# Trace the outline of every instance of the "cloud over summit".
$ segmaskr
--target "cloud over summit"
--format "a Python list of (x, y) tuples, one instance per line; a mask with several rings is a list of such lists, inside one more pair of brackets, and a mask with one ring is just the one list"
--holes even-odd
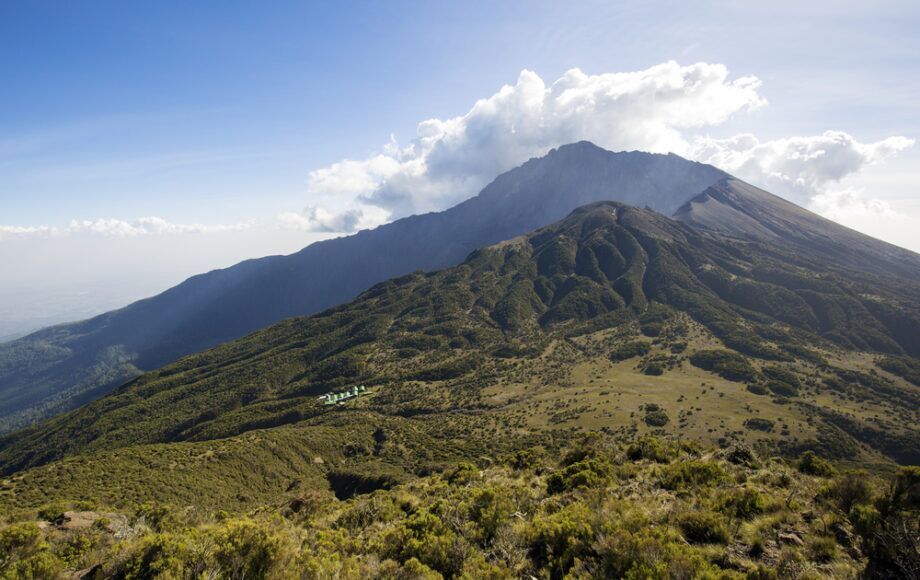
[(549, 84), (533, 71), (523, 70), (514, 85), (505, 85), (494, 94), (478, 100), (465, 115), (444, 119), (428, 119), (418, 124), (416, 138), (402, 146), (393, 138), (379, 152), (365, 159), (348, 159), (309, 173), (309, 191), (323, 201), (324, 209), (311, 208), (305, 213), (286, 216), (291, 224), (297, 216), (307, 230), (330, 231), (329, 227), (362, 227), (411, 214), (447, 208), (473, 195), (497, 175), (560, 145), (587, 139), (606, 149), (670, 152), (715, 165), (783, 195), (806, 199), (823, 192), (825, 186), (914, 144), (912, 140), (897, 136), (874, 143), (861, 143), (842, 131), (829, 131), (821, 135), (762, 142), (748, 133), (725, 139), (712, 139), (702, 133), (739, 114), (755, 111), (768, 103), (760, 93), (761, 81), (752, 75), (733, 78), (722, 64), (700, 63), (684, 66), (672, 61), (638, 71), (591, 75), (574, 68)]

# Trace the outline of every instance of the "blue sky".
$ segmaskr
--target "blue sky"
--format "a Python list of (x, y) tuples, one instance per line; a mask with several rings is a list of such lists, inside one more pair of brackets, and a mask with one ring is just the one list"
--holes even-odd
[[(333, 2), (22, 2), (0, 3), (0, 225), (9, 228), (65, 228), (73, 220), (133, 220), (153, 216), (174, 224), (216, 226), (257, 225), (170, 240), (158, 235), (121, 245), (116, 238), (77, 240), (77, 235), (0, 237), (0, 260), (29, 254), (28, 264), (17, 261), (16, 287), (40, 286), (63, 258), (81, 261), (85, 289), (107, 283), (113, 269), (148, 281), (97, 306), (106, 307), (159, 290), (194, 272), (267, 253), (291, 251), (354, 222), (333, 217), (345, 212), (362, 212), (357, 198), (375, 194), (348, 189), (346, 194), (318, 191), (315, 172), (345, 159), (367, 161), (382, 151), (392, 134), (402, 147), (412, 143), (421, 120), (458, 118), (505, 85), (515, 86), (523, 69), (532, 71), (549, 86), (574, 67), (589, 75), (646, 70), (671, 60), (684, 67), (700, 62), (724, 65), (731, 81), (751, 75), (760, 80), (757, 95), (765, 104), (740, 106), (717, 121), (686, 129), (687, 152), (698, 137), (724, 138), (750, 133), (763, 143), (839, 130), (853, 137), (856, 149), (896, 136), (916, 139), (920, 131), (920, 6), (917, 2)], [(877, 216), (859, 217), (864, 203), (900, 220), (888, 238), (918, 250), (920, 239), (907, 235), (920, 215), (918, 147), (901, 144), (880, 163), (859, 163), (840, 180), (823, 180), (807, 191), (776, 191), (841, 216), (816, 197), (824, 190), (844, 190), (863, 201), (848, 206), (847, 223), (876, 235)], [(455, 195), (365, 211), (363, 224), (379, 223), (414, 208), (434, 209), (471, 193), (458, 185)], [(274, 228), (278, 215), (308, 213), (313, 222), (318, 210), (331, 217), (320, 227)], [(149, 260), (144, 271), (132, 268), (139, 251)], [(395, 179), (389, 170), (370, 174), (375, 179)], [(134, 245), (131, 255), (118, 253), (118, 247)]]

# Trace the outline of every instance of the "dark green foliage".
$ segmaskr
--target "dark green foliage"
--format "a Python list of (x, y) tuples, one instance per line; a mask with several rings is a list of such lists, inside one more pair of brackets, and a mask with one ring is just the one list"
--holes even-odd
[(795, 397), (798, 393), (798, 389), (785, 382), (772, 380), (766, 382), (766, 388), (777, 396), (786, 397)]
[(784, 397), (794, 397), (798, 395), (801, 383), (796, 374), (780, 366), (765, 366), (761, 371), (764, 376), (767, 380), (766, 387), (776, 395)]
[(915, 578), (920, 571), (920, 566), (916, 557), (920, 550), (920, 487), (920, 467), (912, 466), (899, 469), (884, 496), (873, 507), (857, 503), (850, 511), (857, 531), (863, 539), (863, 549), (868, 557), (867, 576), (873, 578)]
[(828, 489), (828, 495), (843, 513), (849, 513), (856, 505), (869, 505), (873, 497), (873, 489), (871, 483), (871, 477), (867, 472), (858, 471), (856, 472), (849, 472), (839, 476), (832, 482)]
[(394, 473), (372, 473), (351, 471), (335, 470), (326, 474), (330, 487), (338, 499), (347, 499), (359, 494), (365, 494), (382, 489), (389, 489), (400, 482), (400, 478)]
[(744, 421), (744, 426), (748, 429), (759, 431), (770, 432), (774, 429), (774, 422), (771, 420), (760, 418), (751, 418)]
[(797, 464), (798, 469), (803, 473), (823, 477), (831, 477), (837, 472), (830, 463), (819, 457), (813, 451), (807, 451), (801, 455)]
[(665, 489), (674, 490), (684, 489), (689, 487), (710, 485), (726, 479), (727, 475), (719, 464), (706, 461), (683, 461), (685, 462), (674, 463), (663, 468), (660, 477), (660, 483)]
[(727, 523), (724, 518), (715, 512), (703, 511), (696, 511), (683, 514), (678, 521), (679, 526), (685, 538), (691, 543), (708, 544), (718, 543), (723, 544), (728, 542), (729, 536)]
[(573, 463), (553, 472), (547, 479), (547, 489), (549, 494), (554, 494), (577, 489), (595, 487), (606, 484), (610, 477), (613, 468), (608, 461), (598, 458), (590, 458)]
[(762, 493), (754, 489), (748, 487), (728, 492), (721, 500), (719, 504), (719, 511), (729, 517), (739, 519), (749, 519), (763, 513), (766, 509), (766, 501)]
[(907, 380), (916, 386), (920, 387), (920, 361), (905, 357), (899, 357), (888, 356), (880, 358), (878, 365), (882, 368), (890, 372)]
[(636, 442), (628, 446), (626, 453), (628, 458), (633, 461), (646, 460), (652, 461), (658, 463), (668, 463), (678, 456), (678, 452), (675, 446), (662, 439), (655, 437), (643, 437)]
[(476, 466), (470, 463), (462, 463), (448, 473), (446, 480), (452, 485), (465, 485), (474, 479), (478, 473)]
[(750, 384), (746, 386), (746, 390), (756, 395), (767, 395), (769, 391), (766, 387), (760, 384)]
[(652, 427), (664, 427), (670, 420), (665, 410), (654, 404), (650, 404), (645, 406), (645, 415), (644, 420), (646, 424)]
[(693, 353), (690, 357), (691, 364), (705, 370), (713, 372), (726, 379), (739, 382), (752, 381), (757, 379), (757, 372), (751, 365), (746, 358), (734, 352), (722, 350), (703, 350)]
[(639, 356), (644, 356), (650, 352), (651, 348), (649, 343), (642, 341), (630, 341), (617, 346), (609, 355), (610, 360), (614, 362), (618, 362)]
[(529, 449), (522, 449), (516, 451), (513, 455), (508, 458), (508, 462), (515, 470), (531, 469), (539, 465), (541, 461), (539, 455), (536, 451)]

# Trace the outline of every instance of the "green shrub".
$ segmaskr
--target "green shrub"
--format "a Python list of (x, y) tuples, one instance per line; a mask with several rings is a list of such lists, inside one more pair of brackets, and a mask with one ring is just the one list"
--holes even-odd
[(812, 560), (821, 563), (829, 563), (836, 559), (838, 554), (838, 547), (834, 538), (826, 536), (819, 536), (810, 542), (808, 548), (809, 554)]
[(494, 538), (500, 527), (507, 522), (514, 510), (514, 505), (508, 497), (496, 489), (484, 489), (477, 492), (472, 499), (469, 510), (470, 517), (477, 525), (480, 531), (480, 539), (484, 545), (490, 543)]
[(760, 418), (751, 418), (745, 420), (743, 424), (745, 428), (752, 430), (767, 432), (771, 432), (774, 427), (774, 422), (771, 420)]
[(758, 376), (757, 372), (744, 356), (730, 351), (713, 349), (697, 351), (690, 356), (690, 363), (699, 368), (715, 373), (728, 380), (739, 382), (751, 382), (756, 380)]
[(225, 577), (234, 578), (264, 578), (273, 570), (284, 569), (286, 561), (292, 557), (292, 549), (282, 536), (275, 534), (267, 525), (258, 523), (248, 518), (227, 520), (210, 533), (213, 540), (213, 557)]
[(643, 371), (644, 375), (655, 376), (661, 376), (664, 372), (664, 368), (661, 363), (657, 362), (650, 362), (644, 366)]
[(766, 502), (763, 496), (759, 491), (749, 488), (744, 488), (732, 491), (722, 498), (719, 508), (720, 512), (730, 517), (740, 519), (749, 519), (764, 512), (766, 507)]
[(728, 526), (725, 518), (716, 513), (708, 511), (696, 511), (685, 513), (678, 518), (678, 525), (687, 541), (693, 543), (710, 544), (717, 543), (724, 544), (728, 542), (729, 538)]
[(646, 411), (644, 419), (645, 423), (651, 427), (664, 427), (669, 421), (669, 417), (664, 410), (656, 406), (654, 409), (646, 408)]
[(386, 533), (382, 541), (381, 556), (404, 563), (413, 558), (430, 568), (439, 572), (449, 578), (457, 577), (461, 572), (468, 553), (468, 546), (436, 515), (425, 509), (420, 509), (398, 525)]
[(869, 474), (865, 472), (849, 472), (834, 479), (829, 488), (828, 493), (830, 497), (843, 512), (848, 514), (854, 506), (870, 504), (873, 498), (873, 491)]
[(768, 394), (769, 390), (765, 386), (758, 384), (750, 384), (745, 388), (753, 394), (761, 396)]
[(753, 451), (748, 447), (741, 444), (737, 444), (730, 449), (726, 455), (726, 459), (733, 464), (738, 465), (743, 465), (749, 467), (755, 467), (757, 464), (757, 458)]
[(800, 457), (797, 466), (798, 470), (805, 474), (823, 477), (831, 477), (837, 472), (830, 463), (819, 457), (813, 451), (806, 451)]
[(478, 475), (479, 471), (477, 467), (470, 463), (461, 463), (450, 472), (447, 476), (447, 481), (452, 485), (464, 485), (469, 483)]
[(63, 567), (62, 563), (50, 550), (50, 545), (45, 541), (39, 528), (33, 522), (14, 524), (0, 530), (0, 578), (12, 580), (22, 578), (56, 578)]
[(563, 578), (578, 558), (590, 550), (594, 539), (594, 531), (590, 522), (594, 519), (591, 510), (581, 502), (575, 502), (550, 515), (535, 517), (528, 531), (530, 539), (529, 544), (535, 563), (539, 567), (545, 567), (550, 578)]
[(551, 473), (547, 479), (547, 490), (550, 495), (578, 489), (597, 487), (608, 482), (612, 472), (612, 466), (608, 461), (598, 458), (589, 458), (564, 467)]
[(628, 446), (626, 453), (627, 456), (631, 461), (648, 460), (658, 463), (668, 463), (677, 457), (677, 451), (675, 446), (657, 437), (644, 437)]
[(720, 465), (712, 462), (692, 460), (674, 463), (663, 468), (660, 475), (660, 483), (665, 489), (678, 490), (693, 486), (701, 486), (710, 485), (727, 479), (727, 475)]
[(609, 359), (614, 362), (618, 362), (639, 356), (643, 356), (649, 353), (651, 349), (651, 347), (649, 343), (642, 341), (632, 341), (620, 345), (613, 350), (609, 355)]
[(539, 465), (540, 461), (540, 457), (538, 453), (532, 449), (523, 449), (517, 451), (507, 459), (508, 464), (514, 469), (519, 470), (531, 469)]
[(794, 397), (798, 395), (798, 389), (795, 387), (783, 381), (771, 380), (766, 383), (766, 387), (772, 392), (778, 396), (787, 397)]

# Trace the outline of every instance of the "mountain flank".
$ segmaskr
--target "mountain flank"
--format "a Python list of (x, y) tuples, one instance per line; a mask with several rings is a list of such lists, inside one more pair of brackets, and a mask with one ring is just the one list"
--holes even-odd
[(181, 357), (234, 339), (289, 317), (311, 314), (353, 298), (377, 282), (419, 270), (430, 271), (458, 264), (476, 249), (518, 236), (561, 219), (579, 205), (602, 200), (615, 200), (653, 208), (667, 214), (726, 174), (711, 166), (690, 162), (674, 155), (658, 155), (639, 152), (612, 153), (585, 142), (560, 147), (498, 177), (477, 196), (443, 212), (414, 216), (346, 237), (315, 243), (295, 254), (245, 261), (233, 267), (196, 276), (162, 294), (86, 321), (49, 328), (0, 346), (0, 433), (97, 398), (145, 370), (152, 370)]
[[(524, 434), (564, 426), (599, 425), (613, 430), (634, 429), (632, 413), (652, 399), (672, 418), (663, 424), (704, 440), (739, 438), (778, 449), (819, 448), (838, 458), (917, 462), (919, 390), (912, 377), (919, 334), (876, 315), (874, 305), (883, 304), (903, 320), (917, 320), (916, 286), (887, 286), (858, 271), (848, 276), (822, 266), (822, 257), (778, 250), (695, 229), (654, 212), (603, 201), (579, 209), (557, 224), (473, 253), (462, 265), (433, 273), (416, 273), (376, 285), (354, 301), (310, 318), (295, 318), (147, 374), (83, 407), (0, 439), (0, 465), (6, 474), (65, 457), (138, 445), (214, 440), (324, 416), (329, 410), (316, 397), (355, 385), (368, 385), (373, 395), (358, 400), (372, 411), (390, 416), (423, 417), (447, 424), (445, 417), (474, 412), (484, 423), (509, 420)], [(719, 405), (708, 409), (689, 402), (700, 385), (721, 389)], [(552, 412), (560, 399), (592, 401), (580, 411)], [(745, 428), (746, 419), (767, 419), (763, 430)], [(724, 428), (712, 430), (713, 413)]]

